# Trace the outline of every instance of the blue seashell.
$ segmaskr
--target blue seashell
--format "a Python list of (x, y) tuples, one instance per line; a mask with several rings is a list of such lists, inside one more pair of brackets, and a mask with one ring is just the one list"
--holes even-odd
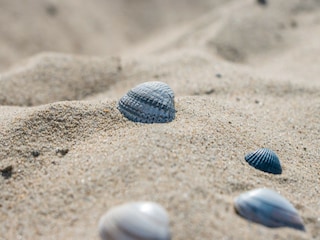
[(282, 172), (282, 168), (279, 159), (275, 153), (271, 150), (266, 148), (262, 148), (260, 149), (259, 149), (254, 152), (250, 153), (245, 156), (245, 160), (253, 167), (260, 170), (268, 173), (277, 174), (281, 174)]
[(169, 226), (169, 219), (167, 213), (163, 207), (156, 203), (152, 202), (133, 202), (111, 208), (104, 216), (102, 216), (99, 222), (99, 234), (102, 240), (171, 240), (171, 236)]
[(171, 122), (175, 117), (174, 93), (170, 87), (166, 84), (162, 82), (146, 82), (141, 84), (140, 84), (132, 89), (125, 95), (121, 98), (118, 104), (118, 108), (121, 113), (127, 118), (132, 121), (136, 122), (147, 123), (164, 123)]
[(291, 203), (286, 199), (276, 192), (272, 190), (264, 188), (260, 188), (242, 194), (234, 200), (234, 206), (237, 213), (241, 216), (246, 219), (266, 226), (271, 228), (284, 227), (288, 227), (300, 230), (305, 232), (305, 228), (302, 220), (297, 211)]

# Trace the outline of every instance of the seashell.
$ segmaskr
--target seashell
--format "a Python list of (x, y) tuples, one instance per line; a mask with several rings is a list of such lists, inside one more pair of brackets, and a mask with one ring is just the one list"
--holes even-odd
[(250, 153), (245, 156), (245, 160), (252, 166), (255, 168), (268, 173), (277, 174), (281, 174), (282, 172), (282, 168), (279, 159), (275, 153), (271, 150), (266, 148), (262, 148), (260, 149), (259, 149), (254, 152)]
[(300, 230), (305, 231), (305, 228), (302, 220), (297, 211), (289, 201), (276, 192), (272, 190), (264, 188), (260, 188), (242, 194), (235, 199), (234, 206), (237, 213), (244, 218), (254, 222), (259, 223), (266, 226), (271, 228), (284, 227), (288, 227)]
[(262, 5), (266, 5), (267, 4), (267, 0), (257, 0), (257, 3)]
[(169, 218), (164, 208), (157, 203), (149, 202), (133, 202), (111, 208), (104, 216), (101, 217), (99, 224), (99, 233), (102, 240), (171, 240), (171, 235), (169, 229)]
[(166, 84), (162, 82), (146, 82), (136, 86), (120, 99), (118, 106), (119, 111), (127, 118), (132, 121), (136, 122), (147, 123), (164, 123), (171, 122), (175, 117), (174, 93), (170, 87)]

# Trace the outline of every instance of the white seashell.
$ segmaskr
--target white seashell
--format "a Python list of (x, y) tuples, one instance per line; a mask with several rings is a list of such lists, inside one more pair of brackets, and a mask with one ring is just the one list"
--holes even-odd
[(119, 111), (127, 118), (132, 121), (136, 122), (149, 123), (162, 123), (171, 122), (175, 117), (174, 93), (170, 87), (166, 84), (162, 82), (158, 82), (147, 82), (140, 84), (132, 89), (119, 100), (118, 107)]
[(291, 203), (286, 199), (276, 192), (272, 190), (264, 188), (260, 188), (242, 194), (235, 199), (234, 206), (237, 213), (241, 216), (249, 220), (272, 228), (283, 227), (288, 227), (300, 230), (305, 231), (305, 228), (302, 220), (297, 211)]
[(135, 202), (133, 203), (129, 203), (115, 207), (109, 210), (105, 215), (101, 217), (99, 224), (99, 233), (102, 240), (170, 240), (171, 238), (169, 227), (169, 218), (164, 208), (157, 203), (149, 202)]

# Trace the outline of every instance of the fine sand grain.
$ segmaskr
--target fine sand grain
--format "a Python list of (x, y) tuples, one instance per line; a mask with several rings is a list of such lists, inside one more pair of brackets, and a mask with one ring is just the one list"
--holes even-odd
[[(253, 0), (235, 1), (189, 0), (111, 1), (96, 0), (92, 1), (60, 0), (50, 1), (28, 0), (25, 5), (14, 1), (4, 0), (0, 2), (0, 71), (0, 221), (0, 239), (98, 239), (98, 220), (110, 207), (130, 201), (155, 201), (169, 211), (172, 239), (253, 239), (320, 239), (320, 67), (320, 2), (316, 0), (269, 0), (267, 5), (260, 5)], [(279, 192), (295, 206), (305, 223), (306, 232), (285, 228), (272, 229), (247, 221), (235, 214), (232, 201), (241, 193), (260, 187), (267, 187)], [(175, 93), (176, 118), (172, 122), (164, 124), (144, 124), (131, 122), (123, 117), (117, 109), (117, 101), (131, 88), (144, 81), (161, 81), (169, 84)], [(283, 169), (282, 175), (271, 175), (252, 168), (244, 161), (244, 154), (262, 147), (270, 148), (279, 156)]]

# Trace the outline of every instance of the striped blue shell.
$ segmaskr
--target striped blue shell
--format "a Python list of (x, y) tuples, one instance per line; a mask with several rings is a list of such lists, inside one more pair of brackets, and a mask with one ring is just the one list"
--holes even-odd
[(121, 113), (127, 118), (132, 121), (136, 122), (147, 123), (164, 123), (171, 122), (175, 117), (174, 93), (170, 87), (166, 84), (162, 82), (146, 82), (141, 84), (140, 84), (132, 89), (125, 95), (121, 98), (118, 104), (118, 108)]
[(282, 168), (279, 159), (275, 153), (271, 150), (266, 148), (262, 148), (260, 149), (259, 149), (254, 152), (250, 153), (245, 156), (245, 160), (253, 167), (260, 170), (268, 173), (277, 174), (281, 174), (282, 172)]
[(300, 230), (305, 232), (305, 228), (302, 220), (297, 211), (291, 203), (286, 199), (276, 192), (272, 190), (264, 188), (260, 188), (242, 194), (234, 200), (234, 207), (237, 213), (241, 216), (246, 219), (266, 226), (271, 228), (284, 227), (288, 227)]

